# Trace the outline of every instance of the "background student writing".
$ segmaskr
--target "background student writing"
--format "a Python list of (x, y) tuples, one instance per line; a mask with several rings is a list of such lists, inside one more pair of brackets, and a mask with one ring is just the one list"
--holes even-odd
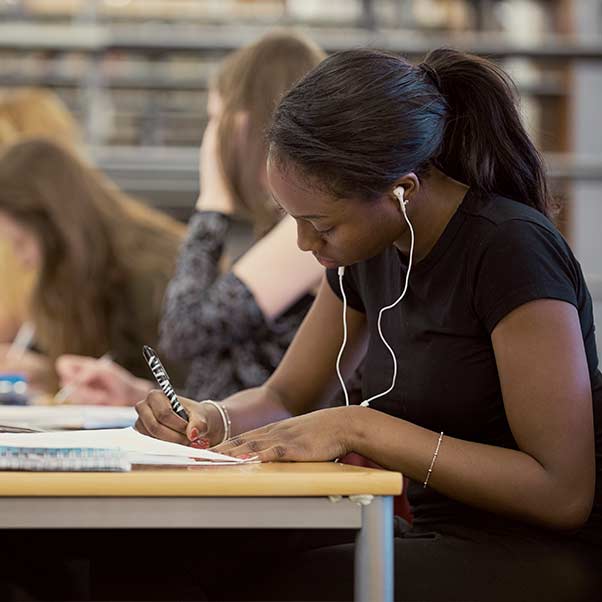
[[(233, 439), (222, 443), (224, 425), (216, 408), (184, 399), (191, 421), (187, 423), (170, 411), (167, 399), (156, 391), (137, 405), (140, 432), (184, 444), (200, 431), (221, 451), (235, 455), (254, 454), (264, 461), (330, 461), (352, 450), (409, 476), (414, 525), (397, 521), (395, 536), (395, 597), (399, 600), (594, 600), (599, 596), (602, 531), (602, 376), (598, 369), (591, 299), (577, 260), (548, 217), (550, 204), (542, 161), (521, 124), (511, 83), (505, 73), (486, 60), (451, 50), (435, 50), (417, 67), (392, 54), (357, 49), (329, 57), (288, 92), (276, 111), (269, 137), (268, 181), (273, 196), (297, 222), (298, 247), (313, 254), (328, 270), (317, 299), (279, 367), (265, 385), (222, 400), (232, 420)], [(288, 549), (284, 540), (255, 549), (252, 557), (237, 558), (235, 542), (203, 541), (213, 556), (249, 570), (243, 586), (226, 579), (212, 581), (210, 559), (199, 559), (198, 579), (221, 599), (351, 600), (354, 544), (313, 535)], [(347, 377), (364, 358), (363, 399), (389, 391), (365, 407), (318, 408), (338, 387), (335, 365), (343, 334), (341, 285), (349, 302), (343, 372)], [(382, 317), (382, 330), (398, 361), (399, 373), (391, 388), (393, 362), (377, 329), (381, 309), (399, 298), (412, 262), (408, 290), (402, 301)], [(336, 266), (346, 266), (341, 284)]]
[[(63, 353), (72, 353), (98, 357), (108, 352), (122, 365), (138, 376), (146, 375), (148, 370), (140, 353), (141, 344), (157, 341), (160, 310), (166, 285), (173, 273), (178, 249), (182, 239), (183, 227), (172, 219), (148, 211), (126, 197), (109, 181), (65, 148), (45, 139), (32, 139), (9, 146), (0, 157), (0, 237), (8, 241), (21, 264), (36, 274), (34, 289), (28, 302), (28, 315), (35, 328), (35, 344), (40, 353), (29, 353), (15, 361), (5, 354), (0, 359), (1, 371), (25, 371), (34, 387), (50, 392), (56, 390), (55, 360)], [(32, 357), (36, 358), (36, 369), (33, 373), (27, 368)]]
[[(79, 149), (82, 142), (78, 126), (65, 105), (54, 93), (47, 90), (35, 88), (21, 88), (0, 93), (0, 149), (24, 138), (36, 136), (45, 136), (73, 150)], [(0, 358), (6, 349), (2, 344), (10, 343), (18, 332), (22, 324), (27, 320), (28, 302), (35, 280), (35, 274), (31, 269), (27, 270), (12, 252), (10, 243), (5, 238), (0, 237), (0, 329)], [(35, 358), (28, 358), (32, 361), (29, 370), (34, 370)]]

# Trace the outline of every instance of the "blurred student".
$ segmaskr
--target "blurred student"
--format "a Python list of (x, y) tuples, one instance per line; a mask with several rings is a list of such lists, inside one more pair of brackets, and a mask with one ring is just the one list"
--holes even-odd
[(35, 328), (35, 344), (40, 353), (29, 352), (16, 359), (7, 356), (8, 345), (0, 348), (0, 372), (24, 372), (35, 389), (50, 392), (56, 389), (55, 361), (61, 354), (72, 353), (95, 357), (110, 353), (118, 363), (137, 376), (148, 374), (140, 350), (143, 343), (156, 344), (161, 306), (166, 286), (173, 272), (184, 229), (172, 219), (132, 209), (137, 206), (106, 179), (64, 147), (44, 139), (32, 139), (9, 146), (0, 157), (0, 237), (11, 244), (13, 253), (25, 271), (33, 271), (36, 276), (31, 298), (27, 299), (29, 319)]
[[(4, 147), (26, 137), (41, 136), (50, 138), (72, 149), (80, 148), (81, 135), (77, 124), (67, 108), (57, 95), (47, 90), (35, 88), (18, 88), (2, 92), (0, 96), (0, 147)], [(0, 344), (12, 341), (19, 331), (20, 327), (27, 318), (28, 303), (24, 301), (29, 297), (35, 280), (35, 273), (31, 270), (25, 270), (13, 254), (7, 241), (0, 237)]]
[[(233, 53), (225, 60), (211, 86), (208, 101), (209, 120), (200, 149), (200, 195), (178, 260), (176, 274), (168, 286), (161, 325), (160, 348), (166, 359), (192, 361), (185, 389), (187, 395), (198, 399), (221, 398), (243, 388), (257, 386), (265, 382), (281, 359), (311, 304), (322, 273), (320, 266), (295, 246), (295, 220), (283, 217), (268, 193), (265, 169), (267, 150), (264, 133), (268, 126), (274, 109), (283, 93), (324, 58), (323, 52), (313, 43), (301, 35), (277, 32), (267, 35), (255, 43)], [(63, 383), (77, 385), (73, 397), (74, 402), (133, 404), (145, 397), (157, 384), (133, 376), (114, 362), (97, 362), (87, 358), (69, 356), (58, 359), (57, 368)], [(223, 270), (224, 242), (233, 216), (245, 217), (253, 224), (257, 242), (229, 269)]]

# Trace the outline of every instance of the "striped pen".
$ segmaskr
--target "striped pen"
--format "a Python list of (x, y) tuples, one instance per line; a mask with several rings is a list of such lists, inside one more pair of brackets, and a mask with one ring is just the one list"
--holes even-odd
[(171, 384), (166, 371), (156, 353), (150, 346), (143, 345), (143, 355), (157, 383), (170, 402), (172, 408), (175, 413), (188, 422), (189, 416), (180, 402)]

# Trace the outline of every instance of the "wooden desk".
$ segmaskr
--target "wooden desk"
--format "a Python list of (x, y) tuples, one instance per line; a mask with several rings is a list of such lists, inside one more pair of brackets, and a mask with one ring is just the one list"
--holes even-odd
[(226, 467), (142, 468), (126, 473), (42, 473), (0, 472), (0, 528), (19, 529), (60, 528), (358, 528), (356, 544), (355, 599), (362, 602), (393, 602), (393, 555), (392, 496), (402, 492), (402, 474), (335, 463), (278, 463), (273, 464), (254, 464)]

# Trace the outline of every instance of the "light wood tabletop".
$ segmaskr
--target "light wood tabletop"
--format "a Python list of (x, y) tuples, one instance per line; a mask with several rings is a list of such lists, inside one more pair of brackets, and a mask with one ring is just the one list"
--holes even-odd
[(340, 463), (325, 462), (321, 463), (282, 463), (248, 464), (233, 466), (210, 466), (161, 468), (153, 467), (137, 467), (131, 472), (122, 473), (66, 472), (0, 472), (0, 497), (46, 497), (50, 496), (65, 497), (93, 496), (98, 497), (133, 497), (137, 496), (160, 497), (252, 497), (356, 495), (363, 494), (393, 496), (402, 492), (402, 474), (395, 472), (353, 466)]

